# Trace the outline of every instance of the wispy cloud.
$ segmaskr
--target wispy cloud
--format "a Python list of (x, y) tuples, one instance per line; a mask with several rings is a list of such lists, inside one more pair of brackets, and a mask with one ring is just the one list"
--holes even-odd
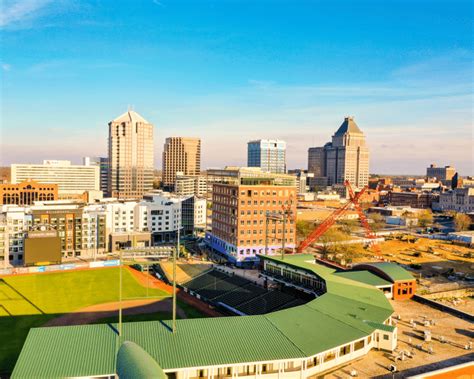
[(11, 65), (6, 63), (1, 63), (1, 67), (3, 71), (10, 71), (11, 69)]
[(44, 12), (48, 6), (52, 3), (52, 0), (3, 0), (0, 12), (0, 28), (13, 27), (17, 27), (24, 24), (26, 21), (30, 21), (44, 14)]
[(156, 6), (164, 7), (164, 3), (163, 5), (162, 1), (157, 0), (153, 0), (153, 4), (158, 5)]

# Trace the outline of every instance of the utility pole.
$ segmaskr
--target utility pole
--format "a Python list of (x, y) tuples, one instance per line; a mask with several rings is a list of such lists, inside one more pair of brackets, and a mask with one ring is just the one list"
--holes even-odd
[(119, 327), (118, 332), (120, 338), (122, 335), (122, 268), (123, 264), (122, 259), (122, 250), (120, 247), (119, 254), (119, 260), (120, 258), (119, 265), (120, 263), (119, 270)]
[(268, 237), (269, 219), (269, 211), (266, 211), (266, 222), (265, 239), (265, 249), (264, 254), (267, 255), (268, 255)]
[(173, 250), (173, 287), (172, 308), (172, 332), (176, 334), (176, 265), (177, 255), (179, 254), (180, 244), (180, 237), (181, 219), (179, 222), (177, 233), (177, 240), (176, 249)]
[(285, 209), (283, 213), (283, 217), (282, 224), (283, 222), (282, 240), (282, 248), (281, 257), (282, 261), (284, 259), (285, 251), (285, 237), (286, 219), (286, 213)]

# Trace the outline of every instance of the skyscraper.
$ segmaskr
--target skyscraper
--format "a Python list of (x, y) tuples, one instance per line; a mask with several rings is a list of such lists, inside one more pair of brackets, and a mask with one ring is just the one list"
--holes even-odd
[(262, 170), (274, 173), (286, 173), (286, 145), (285, 141), (279, 140), (270, 140), (260, 139), (262, 140), (248, 141), (248, 159), (247, 163), (248, 167), (260, 167)]
[(107, 196), (109, 188), (108, 182), (109, 176), (109, 172), (108, 157), (84, 157), (83, 162), (84, 166), (98, 166), (100, 171), (100, 190), (103, 192), (104, 196)]
[(365, 136), (359, 128), (352, 117), (346, 117), (343, 123), (332, 137), (332, 142), (325, 144), (324, 147), (310, 148), (308, 152), (308, 172), (314, 172), (316, 181), (319, 178), (326, 178), (328, 185), (344, 184), (345, 179), (355, 186), (360, 188), (368, 185), (369, 173), (369, 151), (365, 141)]
[(199, 138), (183, 137), (168, 137), (165, 142), (163, 154), (163, 170), (162, 174), (164, 187), (172, 191), (175, 185), (177, 173), (182, 173), (182, 175), (200, 175), (201, 151), (201, 141)]
[(144, 193), (152, 189), (153, 185), (153, 126), (136, 112), (129, 110), (109, 123), (108, 155), (109, 165), (109, 178), (108, 183), (109, 189), (109, 193), (112, 197), (125, 198), (138, 198), (142, 197)]

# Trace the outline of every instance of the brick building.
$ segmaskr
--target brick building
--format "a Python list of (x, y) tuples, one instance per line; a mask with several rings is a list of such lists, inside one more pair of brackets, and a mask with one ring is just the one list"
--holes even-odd
[[(206, 238), (212, 248), (237, 265), (252, 264), (258, 260), (256, 254), (265, 254), (266, 245), (268, 249), (268, 254), (275, 254), (279, 252), (284, 238), (286, 248), (294, 248), (296, 243), (296, 228), (294, 218), (296, 214), (296, 201), (297, 190), (294, 176), (281, 174), (272, 174), (254, 170), (246, 172), (244, 168), (240, 170), (238, 183), (214, 183), (213, 188), (212, 211), (212, 227)], [(267, 211), (279, 215), (283, 214), (283, 209), (289, 207), (291, 216), (285, 217), (285, 227), (283, 231), (283, 216), (278, 220), (268, 220), (268, 234), (267, 233)]]
[(58, 196), (58, 184), (42, 184), (32, 180), (26, 180), (16, 184), (0, 184), (0, 205), (4, 205), (13, 204), (22, 206), (25, 205), (31, 205), (35, 201), (46, 201), (57, 200)]
[(395, 206), (409, 206), (413, 208), (431, 208), (433, 202), (437, 201), (440, 195), (429, 192), (402, 192), (390, 191), (388, 194), (388, 204)]

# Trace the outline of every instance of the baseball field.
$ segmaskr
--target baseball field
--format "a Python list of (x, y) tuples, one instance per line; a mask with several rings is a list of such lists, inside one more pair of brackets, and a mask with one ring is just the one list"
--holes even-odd
[[(0, 374), (11, 372), (30, 328), (46, 325), (68, 324), (77, 320), (83, 323), (109, 322), (116, 320), (119, 296), (119, 267), (109, 268), (61, 272), (21, 275), (0, 277)], [(122, 269), (123, 297), (126, 301), (125, 321), (159, 319), (170, 318), (170, 295), (161, 289), (147, 288), (135, 278), (128, 269)], [(185, 304), (179, 303), (178, 317), (196, 317), (196, 311)]]

